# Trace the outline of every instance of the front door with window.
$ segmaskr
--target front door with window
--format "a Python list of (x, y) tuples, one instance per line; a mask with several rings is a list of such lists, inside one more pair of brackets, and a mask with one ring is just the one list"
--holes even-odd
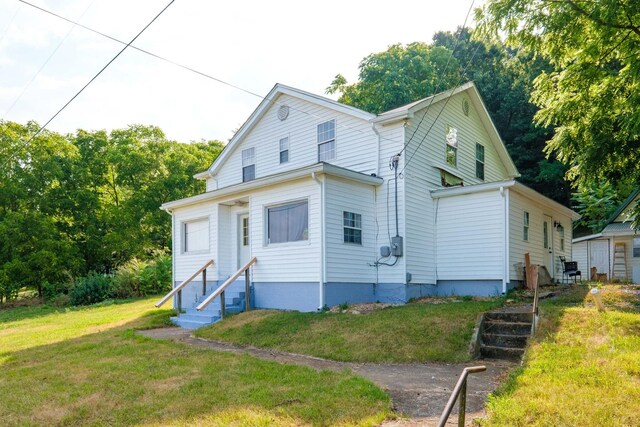
[(238, 257), (237, 268), (240, 268), (248, 262), (250, 258), (250, 245), (249, 222), (249, 214), (242, 214), (238, 216)]
[(543, 228), (543, 250), (544, 264), (547, 270), (553, 279), (555, 275), (553, 253), (553, 236), (552, 227), (553, 223), (551, 217), (547, 215), (544, 215)]

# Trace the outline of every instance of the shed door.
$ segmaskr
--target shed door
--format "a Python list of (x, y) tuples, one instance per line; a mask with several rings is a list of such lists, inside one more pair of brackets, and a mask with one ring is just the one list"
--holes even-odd
[[(596, 267), (599, 273), (606, 273), (609, 278), (610, 276), (610, 255), (609, 240), (595, 240), (590, 242), (590, 256), (589, 258), (590, 264), (589, 268)], [(586, 269), (588, 266), (578, 266), (578, 268)], [(590, 276), (590, 272), (585, 272), (586, 274)]]
[(250, 241), (249, 218), (249, 214), (241, 214), (238, 218), (238, 263), (237, 268), (240, 268), (248, 262), (250, 258)]
[(549, 215), (544, 215), (543, 228), (543, 248), (544, 264), (547, 270), (553, 279), (555, 275), (553, 248), (553, 234), (552, 219)]

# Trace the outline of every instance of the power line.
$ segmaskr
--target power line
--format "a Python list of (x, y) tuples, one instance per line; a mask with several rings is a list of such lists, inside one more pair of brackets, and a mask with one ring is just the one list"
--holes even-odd
[[(446, 106), (453, 95), (455, 88), (460, 84), (462, 79), (465, 75), (466, 71), (473, 61), (477, 52), (482, 45), (479, 41), (477, 46), (462, 72), (460, 77), (455, 87), (451, 89), (449, 94), (446, 99), (442, 107), (431, 125), (427, 130), (427, 131), (420, 141), (418, 145), (409, 158), (408, 158), (400, 172), (401, 175), (413, 158), (425, 140), (431, 130), (446, 107)], [(405, 147), (406, 149), (408, 146), (408, 142)]]
[(399, 154), (403, 153), (413, 139), (420, 126), (424, 120), (432, 103), (435, 98), (435, 95), (439, 93), (438, 91), (442, 82), (444, 75), (455, 52), (458, 46), (460, 38), (462, 31), (466, 26), (467, 21), (474, 4), (475, 0), (472, 0), (471, 4), (465, 17), (462, 28), (456, 37), (456, 41), (453, 49), (450, 54), (445, 67), (442, 72), (439, 80), (430, 102), (420, 120), (409, 139)]
[[(19, 101), (22, 97), (26, 91), (35, 80), (59, 49), (69, 36), (77, 24), (73, 24), (73, 25), (51, 53), (37, 71), (23, 88), (18, 96), (4, 113), (3, 116), (5, 118)], [(90, 4), (88, 5), (78, 19), (82, 19), (87, 12), (95, 2), (95, 0), (92, 0)]]
[(151, 25), (163, 14), (165, 10), (175, 2), (175, 0), (171, 0), (141, 31), (128, 43), (94, 76), (68, 101), (42, 126), (23, 144), (11, 153), (3, 164), (3, 167), (17, 154), (19, 150), (28, 146), (31, 141), (52, 121), (72, 102), (106, 69)]

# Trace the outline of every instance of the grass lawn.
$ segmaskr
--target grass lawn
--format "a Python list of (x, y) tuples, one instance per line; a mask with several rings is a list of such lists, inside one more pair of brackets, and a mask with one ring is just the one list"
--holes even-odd
[(208, 327), (197, 330), (196, 335), (203, 338), (268, 348), (343, 361), (368, 362), (420, 362), (427, 361), (462, 362), (470, 360), (468, 348), (478, 314), (502, 304), (502, 298), (490, 301), (464, 301), (429, 304), (418, 302), (374, 311), (367, 314), (323, 313), (306, 313), (259, 310), (238, 314)]
[(373, 425), (392, 415), (389, 397), (371, 383), (349, 373), (317, 372), (308, 368), (265, 361), (250, 357), (193, 348), (166, 340), (158, 341), (137, 336), (132, 329), (166, 324), (171, 311), (152, 308), (157, 297), (78, 309), (59, 309), (42, 306), (0, 310), (0, 418), (2, 426), (25, 425), (226, 425), (277, 426), (310, 425)]
[(594, 307), (586, 286), (575, 286), (571, 292), (555, 300), (544, 300), (541, 305), (541, 321), (538, 333), (527, 352), (524, 366), (513, 374), (501, 391), (492, 396), (488, 406), (490, 418), (483, 425), (496, 426), (637, 426), (640, 419), (640, 294), (627, 291), (619, 286), (607, 285), (601, 291), (607, 312), (600, 313)]

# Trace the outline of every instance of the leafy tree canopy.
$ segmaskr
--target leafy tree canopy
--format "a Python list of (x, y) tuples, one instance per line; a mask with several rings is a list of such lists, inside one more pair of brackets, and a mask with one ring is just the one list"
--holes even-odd
[[(359, 79), (357, 83), (349, 84), (343, 76), (338, 74), (327, 90), (328, 94), (342, 93), (338, 101), (377, 114), (398, 107), (433, 94), (440, 82), (439, 92), (459, 82), (460, 72), (458, 61), (451, 57), (451, 51), (444, 47), (434, 46), (421, 42), (415, 42), (405, 46), (398, 44), (390, 46), (386, 51), (371, 54), (363, 59), (359, 66)], [(442, 75), (442, 82), (438, 79)]]
[(554, 128), (554, 132), (546, 147), (547, 153), (552, 153), (569, 166), (568, 176), (579, 184), (587, 186), (604, 180), (615, 184), (628, 180), (640, 186), (640, 40), (640, 2), (623, 0), (582, 1), (578, 0), (490, 0), (476, 15), (481, 33), (492, 37), (504, 36), (509, 46), (527, 51), (550, 62), (554, 69), (542, 72), (535, 80), (531, 99), (540, 109), (535, 117), (537, 123)]

